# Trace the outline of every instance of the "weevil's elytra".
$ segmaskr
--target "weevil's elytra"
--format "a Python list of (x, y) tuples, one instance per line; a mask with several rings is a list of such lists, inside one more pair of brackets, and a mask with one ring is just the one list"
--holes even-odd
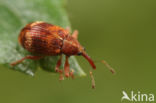
[[(42, 22), (35, 22), (30, 24), (29, 24), (24, 28), (23, 29), (20, 34), (19, 37), (19, 41), (22, 46), (29, 51), (33, 53), (45, 55), (57, 55), (61, 54), (61, 48), (63, 44), (63, 40), (65, 37), (64, 35), (68, 35), (64, 29), (62, 28), (59, 29), (59, 27), (46, 23)], [(62, 37), (62, 35), (58, 35), (58, 31), (59, 33), (61, 30), (64, 34)]]
[[(60, 73), (60, 78), (62, 81), (63, 77), (63, 72), (64, 72), (66, 77), (70, 77), (69, 76), (73, 77), (73, 70), (70, 70), (69, 66), (68, 59), (71, 55), (81, 55), (89, 62), (93, 69), (96, 69), (96, 67), (94, 63), (90, 57), (89, 57), (85, 51), (83, 46), (81, 46), (77, 39), (78, 33), (78, 31), (74, 31), (72, 35), (70, 35), (70, 33), (68, 29), (60, 28), (62, 27), (56, 26), (42, 21), (38, 21), (26, 25), (21, 31), (18, 38), (19, 43), (21, 44), (23, 48), (34, 54), (39, 54), (36, 56), (27, 56), (15, 62), (11, 63), (12, 66), (14, 66), (22, 62), (23, 60), (28, 59), (37, 60), (42, 58), (46, 56), (53, 56), (60, 55), (60, 58), (57, 63), (56, 66), (55, 70)], [(60, 67), (62, 59), (62, 54), (66, 55), (66, 58), (64, 66), (64, 71), (61, 70)], [(91, 71), (91, 75), (93, 83), (93, 87), (95, 87), (94, 79)]]

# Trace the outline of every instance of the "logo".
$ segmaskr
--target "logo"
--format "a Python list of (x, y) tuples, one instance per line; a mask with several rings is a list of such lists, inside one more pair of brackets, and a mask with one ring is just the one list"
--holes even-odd
[(136, 92), (132, 91), (131, 91), (129, 96), (125, 91), (122, 91), (123, 97), (122, 95), (121, 101), (127, 100), (130, 101), (136, 101), (134, 102), (140, 101), (144, 101), (149, 102), (147, 101), (151, 102), (154, 101), (154, 94), (150, 93), (151, 94), (142, 93), (139, 91)]

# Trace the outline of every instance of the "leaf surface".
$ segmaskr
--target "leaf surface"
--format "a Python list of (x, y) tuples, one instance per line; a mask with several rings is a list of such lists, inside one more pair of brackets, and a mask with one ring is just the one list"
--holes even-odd
[[(54, 56), (46, 57), (40, 60), (32, 61), (34, 60), (26, 60), (23, 62), (13, 67), (10, 66), (10, 63), (20, 59), (25, 56), (27, 55), (31, 55), (31, 54), (22, 48), (18, 43), (18, 36), (21, 29), (28, 23), (35, 21), (43, 21), (48, 22), (55, 25), (58, 25), (65, 28), (65, 27), (70, 26), (69, 20), (67, 15), (65, 11), (65, 0), (0, 0), (0, 51), (0, 64), (12, 69), (17, 70), (22, 72), (33, 76), (35, 72), (39, 67), (49, 72), (53, 72), (55, 73), (54, 69), (56, 65), (57, 59), (58, 61), (58, 56)], [(70, 57), (70, 66), (74, 71), (74, 73), (80, 76), (84, 76), (85, 74), (77, 62), (75, 58), (76, 57)], [(63, 64), (62, 67), (60, 68), (63, 68)], [(64, 64), (64, 59), (63, 62)]]

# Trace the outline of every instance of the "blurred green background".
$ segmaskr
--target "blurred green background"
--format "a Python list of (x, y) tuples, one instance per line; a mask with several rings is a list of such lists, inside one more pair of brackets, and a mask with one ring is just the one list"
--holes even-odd
[[(94, 74), (96, 82), (96, 89), (94, 90), (91, 89), (91, 84), (90, 77), (88, 76), (80, 78), (71, 79), (60, 82), (58, 80), (58, 75), (56, 75), (39, 70), (34, 77), (30, 77), (19, 72), (10, 70), (0, 66), (0, 103), (121, 103), (122, 91), (125, 90), (129, 95), (132, 90), (135, 92), (139, 91), (142, 93), (151, 93), (156, 94), (156, 81), (154, 80), (156, 77), (156, 46), (156, 1), (154, 0), (89, 0), (68, 0), (67, 10), (71, 23), (73, 29), (78, 29), (80, 34), (79, 39), (80, 43), (85, 47), (89, 55), (95, 60), (101, 60), (103, 59), (110, 63), (116, 70), (116, 75), (112, 75), (106, 67), (102, 64), (97, 62), (97, 70), (94, 71)], [(87, 74), (91, 67), (86, 60), (81, 57), (77, 57), (80, 64)], [(127, 103), (126, 99), (123, 103)]]

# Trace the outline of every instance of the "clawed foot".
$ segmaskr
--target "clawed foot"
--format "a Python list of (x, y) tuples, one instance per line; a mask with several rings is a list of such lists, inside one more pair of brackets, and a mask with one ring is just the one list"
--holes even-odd
[(66, 78), (67, 76), (67, 78), (70, 77), (74, 78), (74, 71), (72, 68), (70, 71), (68, 59), (70, 57), (66, 56), (66, 58), (64, 67), (64, 71), (61, 69), (59, 69), (61, 65), (62, 58), (62, 54), (57, 62), (55, 69), (55, 71), (59, 73), (60, 75), (59, 81), (60, 80), (64, 80), (63, 72)]
[(59, 80), (64, 80), (64, 76), (68, 78), (68, 77), (72, 77), (70, 78), (74, 79), (74, 72), (73, 68), (70, 72), (66, 73), (65, 74), (65, 70), (63, 73), (63, 70), (56, 68), (55, 69), (55, 70), (58, 74), (59, 72)]

